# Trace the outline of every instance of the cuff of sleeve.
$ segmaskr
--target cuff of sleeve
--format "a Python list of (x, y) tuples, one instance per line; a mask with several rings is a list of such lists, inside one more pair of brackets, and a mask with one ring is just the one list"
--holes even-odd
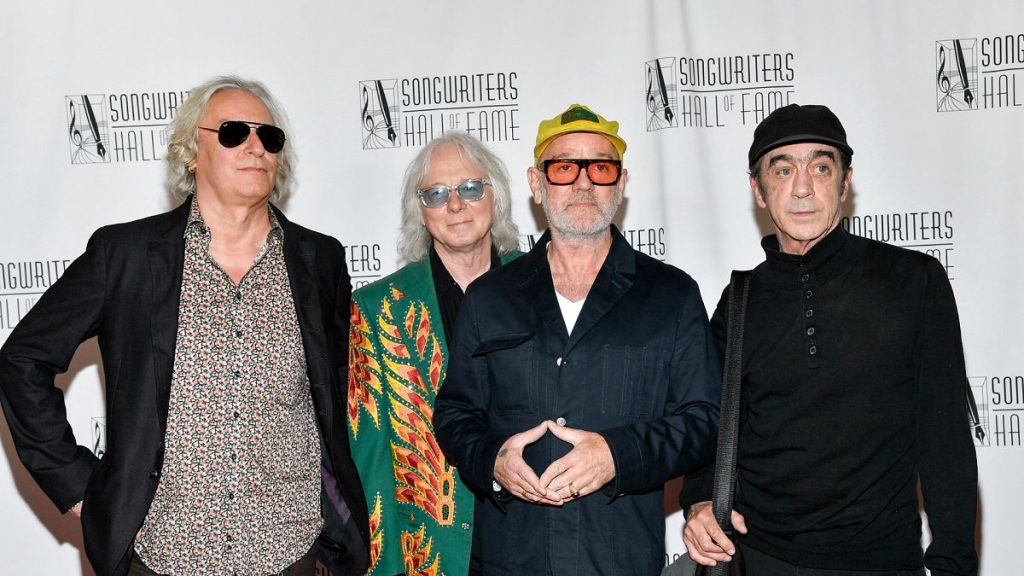
[(680, 507), (683, 511), (685, 515), (689, 515), (689, 509), (696, 503), (712, 500), (713, 493), (714, 471), (714, 465), (710, 464), (704, 468), (685, 476), (679, 498)]
[(479, 488), (489, 496), (500, 510), (504, 512), (504, 503), (512, 499), (512, 495), (499, 484), (494, 477), (494, 471), (497, 455), (505, 439), (493, 435), (489, 435), (481, 440), (482, 444), (480, 451), (482, 455), (480, 461), (482, 465), (477, 470), (481, 475), (477, 482)]
[(99, 465), (99, 459), (85, 447), (77, 446), (77, 457), (69, 464), (57, 470), (42, 474), (37, 479), (37, 483), (43, 488), (47, 495), (59, 510), (68, 511), (83, 499), (87, 485), (93, 471)]
[(492, 480), (492, 489), (490, 495), (496, 506), (500, 511), (505, 512), (505, 504), (513, 499), (512, 494), (503, 488), (496, 480)]
[(69, 508), (65, 510), (62, 511), (63, 514), (67, 514), (73, 512), (78, 508), (80, 512), (80, 508), (83, 502), (84, 501), (79, 501), (73, 505)]
[(642, 455), (631, 434), (627, 429), (618, 428), (599, 432), (608, 445), (613, 459), (615, 474), (614, 478), (600, 490), (613, 499), (632, 491), (628, 479), (644, 479)]
[(625, 494), (618, 493), (616, 487), (617, 482), (616, 480), (617, 476), (611, 481), (600, 488), (601, 492), (608, 497), (608, 502), (612, 502), (619, 497)]

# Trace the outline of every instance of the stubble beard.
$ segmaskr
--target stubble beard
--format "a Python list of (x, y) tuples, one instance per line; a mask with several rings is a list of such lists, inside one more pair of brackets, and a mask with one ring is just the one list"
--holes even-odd
[(581, 198), (594, 201), (598, 207), (598, 216), (589, 226), (576, 221), (564, 210), (554, 210), (550, 203), (546, 186), (542, 184), (542, 207), (553, 233), (560, 235), (564, 240), (574, 243), (582, 243), (594, 240), (602, 237), (607, 233), (622, 202), (623, 198), (621, 190), (616, 190), (611, 203), (606, 211), (596, 198), (594, 193), (577, 192), (565, 202), (569, 204)]

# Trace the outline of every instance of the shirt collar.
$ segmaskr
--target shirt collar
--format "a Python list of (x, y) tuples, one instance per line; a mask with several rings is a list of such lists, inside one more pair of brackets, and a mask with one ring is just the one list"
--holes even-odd
[[(429, 248), (429, 260), (435, 287), (436, 294), (440, 298), (444, 293), (453, 288), (458, 289), (461, 293), (462, 291), (443, 263), (432, 242)], [(492, 243), (491, 250), (491, 260), (490, 269), (494, 269), (501, 266), (501, 260), (496, 248)]]
[[(612, 240), (611, 246), (602, 267), (606, 267), (615, 273), (630, 277), (634, 277), (636, 273), (637, 252), (625, 238), (615, 224), (610, 224), (610, 233)], [(533, 273), (544, 271), (550, 276), (550, 266), (547, 255), (548, 245), (551, 240), (551, 231), (549, 227), (534, 245), (526, 257), (531, 266), (526, 269)]]
[[(198, 200), (193, 194), (186, 225), (184, 236), (187, 240), (197, 235), (208, 235), (210, 231), (204, 220), (199, 207)], [(268, 234), (268, 241), (273, 243), (280, 242), (283, 238), (283, 230), (275, 213), (268, 203), (267, 207), (271, 228)]]
[(856, 259), (866, 245), (840, 226), (838, 226), (803, 255), (789, 254), (781, 251), (777, 237), (772, 234), (763, 238), (761, 244), (765, 252), (769, 278), (790, 283), (802, 273), (814, 273), (819, 281), (826, 281), (845, 272)]

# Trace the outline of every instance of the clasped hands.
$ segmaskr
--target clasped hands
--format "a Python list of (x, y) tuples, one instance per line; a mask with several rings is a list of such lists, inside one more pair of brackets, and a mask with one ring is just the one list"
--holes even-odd
[[(499, 449), (494, 468), (494, 478), (507, 491), (516, 497), (532, 503), (559, 506), (570, 500), (580, 498), (596, 491), (615, 477), (614, 462), (608, 444), (600, 434), (579, 429), (571, 428), (546, 420), (534, 427), (509, 437)], [(569, 453), (551, 463), (539, 477), (523, 458), (524, 448), (542, 438), (548, 432), (573, 446)]]

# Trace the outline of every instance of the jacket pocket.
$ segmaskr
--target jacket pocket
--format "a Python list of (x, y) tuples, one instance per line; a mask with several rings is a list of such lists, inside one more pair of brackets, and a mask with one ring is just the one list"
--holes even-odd
[(665, 359), (662, 351), (644, 346), (626, 346), (606, 345), (602, 350), (602, 386), (601, 411), (602, 415), (635, 416), (651, 416), (654, 412), (655, 399), (663, 396), (665, 375), (664, 370)]
[(522, 332), (503, 335), (482, 341), (472, 355), (476, 358), (483, 357), (487, 367), (487, 375), (490, 386), (490, 409), (499, 414), (530, 413), (536, 409), (536, 368), (533, 333)]

